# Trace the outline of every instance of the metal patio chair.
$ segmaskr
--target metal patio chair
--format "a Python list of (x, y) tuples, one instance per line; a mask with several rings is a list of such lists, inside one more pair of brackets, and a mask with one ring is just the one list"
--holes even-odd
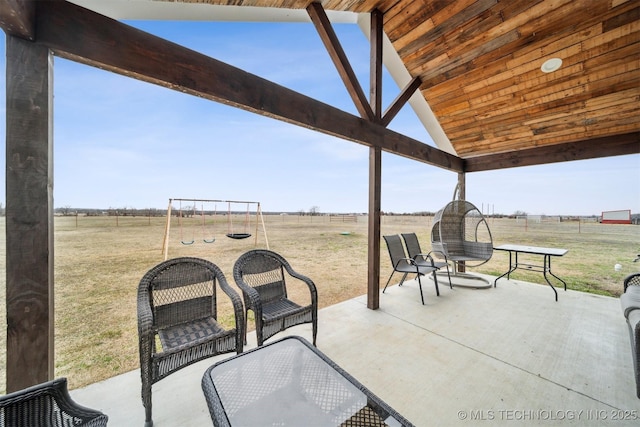
[(439, 297), (439, 290), (437, 281), (437, 277), (435, 273), (438, 269), (435, 265), (431, 266), (419, 266), (416, 261), (406, 255), (401, 239), (399, 235), (388, 235), (383, 237), (386, 243), (390, 257), (393, 270), (383, 290), (383, 294), (395, 272), (404, 273), (398, 286), (402, 286), (405, 279), (408, 274), (415, 274), (418, 280), (422, 304), (424, 305), (424, 298), (421, 283), (421, 276), (431, 273), (433, 276), (436, 292)]
[[(234, 265), (233, 272), (235, 282), (242, 291), (245, 307), (244, 338), (246, 343), (248, 311), (252, 309), (254, 313), (258, 346), (262, 346), (265, 340), (292, 326), (307, 323), (312, 323), (313, 345), (316, 346), (318, 301), (317, 290), (313, 281), (309, 278), (293, 270), (289, 263), (280, 255), (270, 250), (257, 249), (249, 251), (240, 256)], [(289, 299), (287, 289), (287, 285), (296, 282), (308, 286), (310, 297), (309, 305), (301, 305)]]
[[(142, 383), (142, 399), (145, 410), (145, 427), (152, 427), (152, 385), (169, 375), (189, 365), (209, 357), (229, 352), (241, 353), (243, 349), (242, 328), (244, 323), (242, 301), (240, 297), (227, 282), (223, 273), (215, 264), (203, 259), (188, 257), (166, 260), (147, 272), (140, 282), (138, 289), (138, 325), (140, 364)], [(218, 308), (224, 296), (228, 297), (233, 307), (235, 318), (235, 327), (227, 328), (218, 323)]]
[(0, 427), (74, 427), (78, 426), (85, 427), (100, 427), (107, 426), (108, 417), (102, 412), (79, 405), (69, 395), (66, 378), (59, 378), (52, 381), (39, 384), (0, 397)]
[(419, 266), (436, 267), (440, 269), (445, 266), (449, 280), (450, 288), (452, 288), (452, 285), (449, 267), (449, 263), (445, 261), (436, 261), (430, 253), (426, 254), (422, 253), (421, 247), (416, 233), (402, 233), (401, 235), (405, 243), (407, 250), (408, 256), (414, 260)]

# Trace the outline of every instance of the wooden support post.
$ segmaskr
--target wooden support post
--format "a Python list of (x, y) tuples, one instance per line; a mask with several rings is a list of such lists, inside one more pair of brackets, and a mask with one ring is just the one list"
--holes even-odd
[[(458, 172), (458, 182), (457, 186), (458, 196), (459, 200), (466, 200), (466, 176), (464, 172)], [(464, 261), (459, 261), (457, 267), (459, 272), (463, 273), (466, 272), (466, 266)], [(463, 229), (463, 237), (465, 231)]]
[(375, 122), (380, 123), (382, 116), (382, 86), (383, 42), (383, 13), (376, 9), (371, 12), (370, 21), (370, 103), (373, 113)]
[(54, 339), (53, 256), (54, 250), (53, 235), (52, 96), (52, 58), (47, 47), (12, 36), (7, 36), (6, 43), (6, 124), (6, 247), (7, 355), (6, 374), (7, 392), (13, 392), (54, 378)]
[(381, 203), (381, 162), (382, 152), (379, 147), (370, 147), (369, 152), (369, 205), (368, 228), (368, 290), (367, 307), (374, 310), (379, 308), (379, 303), (380, 285), (379, 281), (380, 271), (380, 249), (381, 227), (380, 215)]

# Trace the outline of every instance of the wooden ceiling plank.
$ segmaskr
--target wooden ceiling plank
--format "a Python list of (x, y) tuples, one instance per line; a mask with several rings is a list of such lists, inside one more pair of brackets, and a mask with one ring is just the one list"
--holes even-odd
[[(444, 45), (447, 40), (447, 36), (455, 35), (456, 30), (485, 11), (495, 6), (497, 2), (496, 0), (482, 0), (476, 1), (466, 0), (452, 3), (450, 6), (433, 15), (431, 18), (435, 25), (433, 29), (422, 36), (407, 44), (397, 51), (400, 57), (402, 57), (404, 62), (408, 64), (430, 54), (435, 46), (437, 50), (436, 56), (446, 49)], [(390, 40), (394, 41), (397, 38), (390, 36)], [(408, 30), (404, 29), (403, 34)]]
[[(520, 110), (530, 110), (537, 105), (542, 105), (554, 99), (564, 99), (564, 104), (569, 104), (593, 97), (599, 96), (599, 91), (605, 90), (609, 92), (617, 90), (624, 90), (630, 86), (634, 85), (635, 79), (630, 82), (618, 82), (619, 78), (613, 77), (604, 79), (604, 83), (593, 82), (589, 82), (589, 89), (594, 92), (588, 93), (585, 89), (587, 83), (579, 78), (571, 80), (570, 85), (565, 81), (560, 84), (547, 87), (537, 92), (519, 92), (513, 93), (514, 96), (521, 97), (526, 101), (520, 104), (512, 102), (505, 105), (504, 109), (499, 108), (492, 103), (499, 102), (500, 98), (494, 98), (490, 100), (492, 102), (482, 102), (479, 100), (473, 106), (473, 114), (480, 120), (485, 120), (491, 117), (498, 117), (508, 113)], [(577, 89), (567, 97), (567, 92), (573, 83)], [(623, 67), (629, 67), (629, 63), (625, 62)], [(507, 93), (504, 99), (509, 100), (509, 94)], [(608, 71), (615, 70), (615, 65)]]
[(432, 16), (451, 5), (446, 0), (428, 1), (421, 0), (415, 1), (410, 1), (398, 2), (392, 9), (385, 13), (384, 24), (385, 32), (391, 41), (394, 42), (408, 33), (411, 29), (416, 27), (426, 21), (430, 21), (433, 26)]
[[(615, 16), (608, 19), (603, 20), (603, 32), (607, 32), (622, 26), (625, 26), (634, 22), (640, 21), (640, 6), (634, 8), (623, 13), (618, 14)], [(633, 2), (629, 4), (633, 7)], [(639, 3), (635, 2), (636, 6)]]
[(614, 93), (605, 94), (598, 97), (591, 98), (585, 101), (585, 107), (588, 109), (594, 109), (611, 107), (627, 103), (633, 103), (637, 102), (640, 103), (640, 86), (638, 87), (632, 88)]
[(373, 10), (378, 10), (385, 14), (393, 7), (402, 0), (390, 0), (380, 1), (373, 1), (375, 2), (367, 1), (357, 1), (351, 10), (356, 13), (369, 13)]
[(359, 143), (371, 147), (379, 147), (383, 150), (406, 157), (452, 170), (461, 171), (462, 159), (315, 100), (179, 45), (175, 44), (67, 2), (43, 2), (37, 16), (38, 42), (49, 47), (55, 54), (62, 57), (186, 93), (229, 105)]
[[(584, 2), (578, 1), (574, 2), (562, 4), (563, 8), (548, 4), (539, 4), (545, 7), (535, 11), (537, 5), (530, 9), (531, 12), (540, 13), (541, 10), (547, 11), (547, 15), (543, 16), (539, 16), (526, 22), (524, 16), (505, 22), (504, 24), (482, 34), (477, 39), (458, 47), (453, 51), (449, 49), (448, 53), (454, 61), (461, 62), (462, 52), (470, 47), (481, 44), (481, 40), (492, 39), (500, 35), (504, 35), (506, 30), (513, 29), (515, 24), (524, 22), (533, 27), (535, 23), (536, 32), (528, 31), (524, 31), (520, 28), (516, 27), (519, 34), (530, 43), (534, 40), (527, 39), (532, 37), (540, 39), (557, 30), (558, 22), (562, 20), (562, 11), (566, 11), (573, 12), (581, 6), (584, 7)], [(462, 58), (462, 60), (473, 61), (477, 61), (480, 59), (475, 57), (489, 53), (491, 49), (479, 49), (477, 47), (466, 58)], [(414, 73), (420, 73), (424, 81), (428, 81), (431, 76), (425, 72), (421, 72), (417, 69), (413, 70), (411, 62), (408, 62), (408, 68)], [(454, 68), (450, 66), (446, 70), (438, 70), (439, 73), (448, 72), (450, 78), (457, 76), (450, 70)], [(461, 72), (465, 72), (465, 68), (459, 67), (455, 69)], [(550, 19), (548, 15), (552, 15), (553, 19)], [(516, 44), (510, 47), (516, 47)]]
[[(474, 106), (489, 105), (492, 99), (496, 96), (504, 95), (512, 93), (524, 99), (536, 97), (547, 91), (552, 91), (555, 86), (547, 86), (543, 89), (536, 91), (527, 91), (533, 87), (540, 87), (543, 83), (552, 82), (553, 77), (536, 72), (540, 77), (532, 79), (525, 78), (523, 84), (511, 86), (507, 84), (503, 89), (493, 86), (487, 89), (494, 89), (498, 91), (492, 94), (490, 90), (485, 96), (479, 91), (468, 94), (478, 101)], [(611, 52), (607, 52), (605, 58), (599, 58), (596, 63), (595, 59), (592, 64), (599, 63), (603, 70), (599, 72), (593, 69), (590, 78), (598, 79), (612, 75), (616, 75), (633, 70), (638, 69), (634, 64), (640, 63), (637, 61), (629, 61), (627, 58), (632, 56), (635, 50), (640, 49), (634, 45), (626, 47), (621, 53)], [(573, 78), (569, 80), (564, 80), (557, 79), (563, 87), (584, 84), (580, 79)], [(562, 72), (557, 76), (562, 76), (562, 74), (575, 74), (571, 68), (563, 68)], [(620, 72), (616, 71), (618, 64), (618, 60), (622, 66)], [(578, 71), (582, 71), (581, 67), (574, 66)]]
[[(456, 56), (451, 57), (447, 63), (435, 68), (432, 62), (421, 64), (411, 69), (414, 75), (420, 75), (422, 79), (428, 79), (438, 74), (450, 72), (458, 67), (458, 69), (464, 70), (463, 66), (482, 55), (492, 51), (519, 39), (521, 34), (516, 30), (512, 30), (481, 45), (472, 50)], [(456, 74), (460, 74), (458, 71)]]
[[(552, 2), (541, 3), (527, 10), (527, 13), (518, 14), (513, 18), (483, 32), (479, 32), (475, 37), (466, 42), (456, 46), (453, 50), (449, 49), (449, 55), (453, 57), (461, 56), (466, 52), (470, 51), (478, 53), (488, 50), (477, 48), (483, 44), (504, 36), (506, 34), (515, 31), (524, 36), (532, 32), (523, 32), (522, 27), (530, 21), (538, 21), (548, 14), (553, 14), (554, 10), (561, 9), (568, 4), (572, 5), (572, 0), (561, 0), (556, 3)], [(421, 55), (404, 55), (403, 52), (399, 52), (410, 69), (415, 61), (420, 61)], [(439, 43), (440, 49), (446, 49), (444, 43)], [(544, 29), (539, 29), (537, 33), (543, 33)], [(577, 0), (573, 3), (579, 3), (584, 0)], [(463, 24), (459, 22), (454, 29)], [(423, 79), (427, 77), (423, 75)]]
[(308, 5), (307, 11), (318, 33), (349, 93), (361, 117), (372, 121), (375, 120), (375, 115), (364, 93), (341, 45), (321, 4), (317, 2), (313, 2)]

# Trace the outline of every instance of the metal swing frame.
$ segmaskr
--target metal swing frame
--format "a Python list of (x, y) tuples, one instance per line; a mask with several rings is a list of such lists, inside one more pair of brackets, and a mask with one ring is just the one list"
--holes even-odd
[[(260, 219), (256, 221), (255, 230), (254, 237), (255, 235), (254, 245), (257, 246), (259, 227), (261, 223), (266, 247), (269, 250), (269, 244), (264, 219), (262, 213), (260, 202), (250, 201), (223, 200), (215, 199), (200, 199), (178, 198), (170, 198), (167, 210), (167, 216), (162, 251), (164, 260), (168, 259), (171, 226), (172, 208), (173, 202), (179, 202), (181, 207), (183, 202), (190, 202), (194, 203), (194, 213), (195, 211), (195, 205), (198, 201), (203, 205), (206, 203), (227, 203), (230, 208), (231, 203), (243, 204), (247, 204), (247, 218), (250, 211), (249, 209), (250, 205), (256, 205), (255, 216)], [(250, 233), (234, 233), (230, 232), (225, 235), (233, 239), (244, 239), (252, 236)], [(203, 238), (205, 243), (212, 243), (214, 242)], [(180, 216), (180, 228), (182, 231), (182, 219)], [(182, 243), (189, 246), (191, 243)]]

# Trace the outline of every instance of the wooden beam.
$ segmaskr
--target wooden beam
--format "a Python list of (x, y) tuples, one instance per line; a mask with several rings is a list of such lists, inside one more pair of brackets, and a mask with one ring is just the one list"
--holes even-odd
[(382, 116), (382, 82), (383, 60), (383, 15), (379, 10), (375, 9), (370, 13), (370, 103), (376, 123), (380, 123)]
[(386, 127), (402, 108), (420, 86), (421, 84), (421, 79), (418, 75), (409, 82), (385, 112), (382, 119), (382, 125)]
[(376, 147), (369, 148), (369, 193), (368, 238), (368, 278), (367, 307), (374, 310), (379, 308), (379, 302), (380, 286), (379, 282), (380, 270), (380, 249), (381, 227), (381, 216), (380, 212), (381, 208), (381, 150)]
[(311, 2), (307, 8), (308, 13), (319, 34), (321, 39), (337, 69), (361, 117), (370, 120), (375, 120), (375, 116), (371, 108), (343, 49), (321, 4), (317, 2)]
[(474, 172), (553, 163), (623, 155), (636, 154), (640, 153), (640, 131), (621, 135), (596, 138), (585, 141), (578, 141), (499, 154), (482, 156), (465, 159), (465, 172)]
[(14, 36), (7, 36), (6, 91), (6, 244), (6, 292), (7, 338), (6, 377), (7, 393), (53, 379), (54, 371), (53, 240), (52, 98), (52, 76), (51, 57), (46, 47)]
[(7, 36), (14, 36), (29, 40), (34, 40), (35, 36), (35, 16), (36, 2), (24, 0), (2, 0), (0, 3), (0, 26), (5, 32)]
[(37, 19), (38, 36), (37, 42), (49, 47), (59, 56), (190, 94), (219, 102), (369, 146), (374, 147), (415, 160), (458, 172), (462, 170), (463, 162), (460, 158), (323, 103), (199, 53), (136, 29), (68, 2), (41, 2)]
[[(456, 186), (457, 194), (457, 200), (466, 200), (466, 174), (463, 172), (459, 172), (458, 175), (457, 188)], [(456, 267), (458, 272), (462, 273), (466, 273), (466, 261), (458, 261)], [(462, 221), (462, 226), (465, 227), (465, 221)], [(461, 235), (465, 235), (464, 231)]]

